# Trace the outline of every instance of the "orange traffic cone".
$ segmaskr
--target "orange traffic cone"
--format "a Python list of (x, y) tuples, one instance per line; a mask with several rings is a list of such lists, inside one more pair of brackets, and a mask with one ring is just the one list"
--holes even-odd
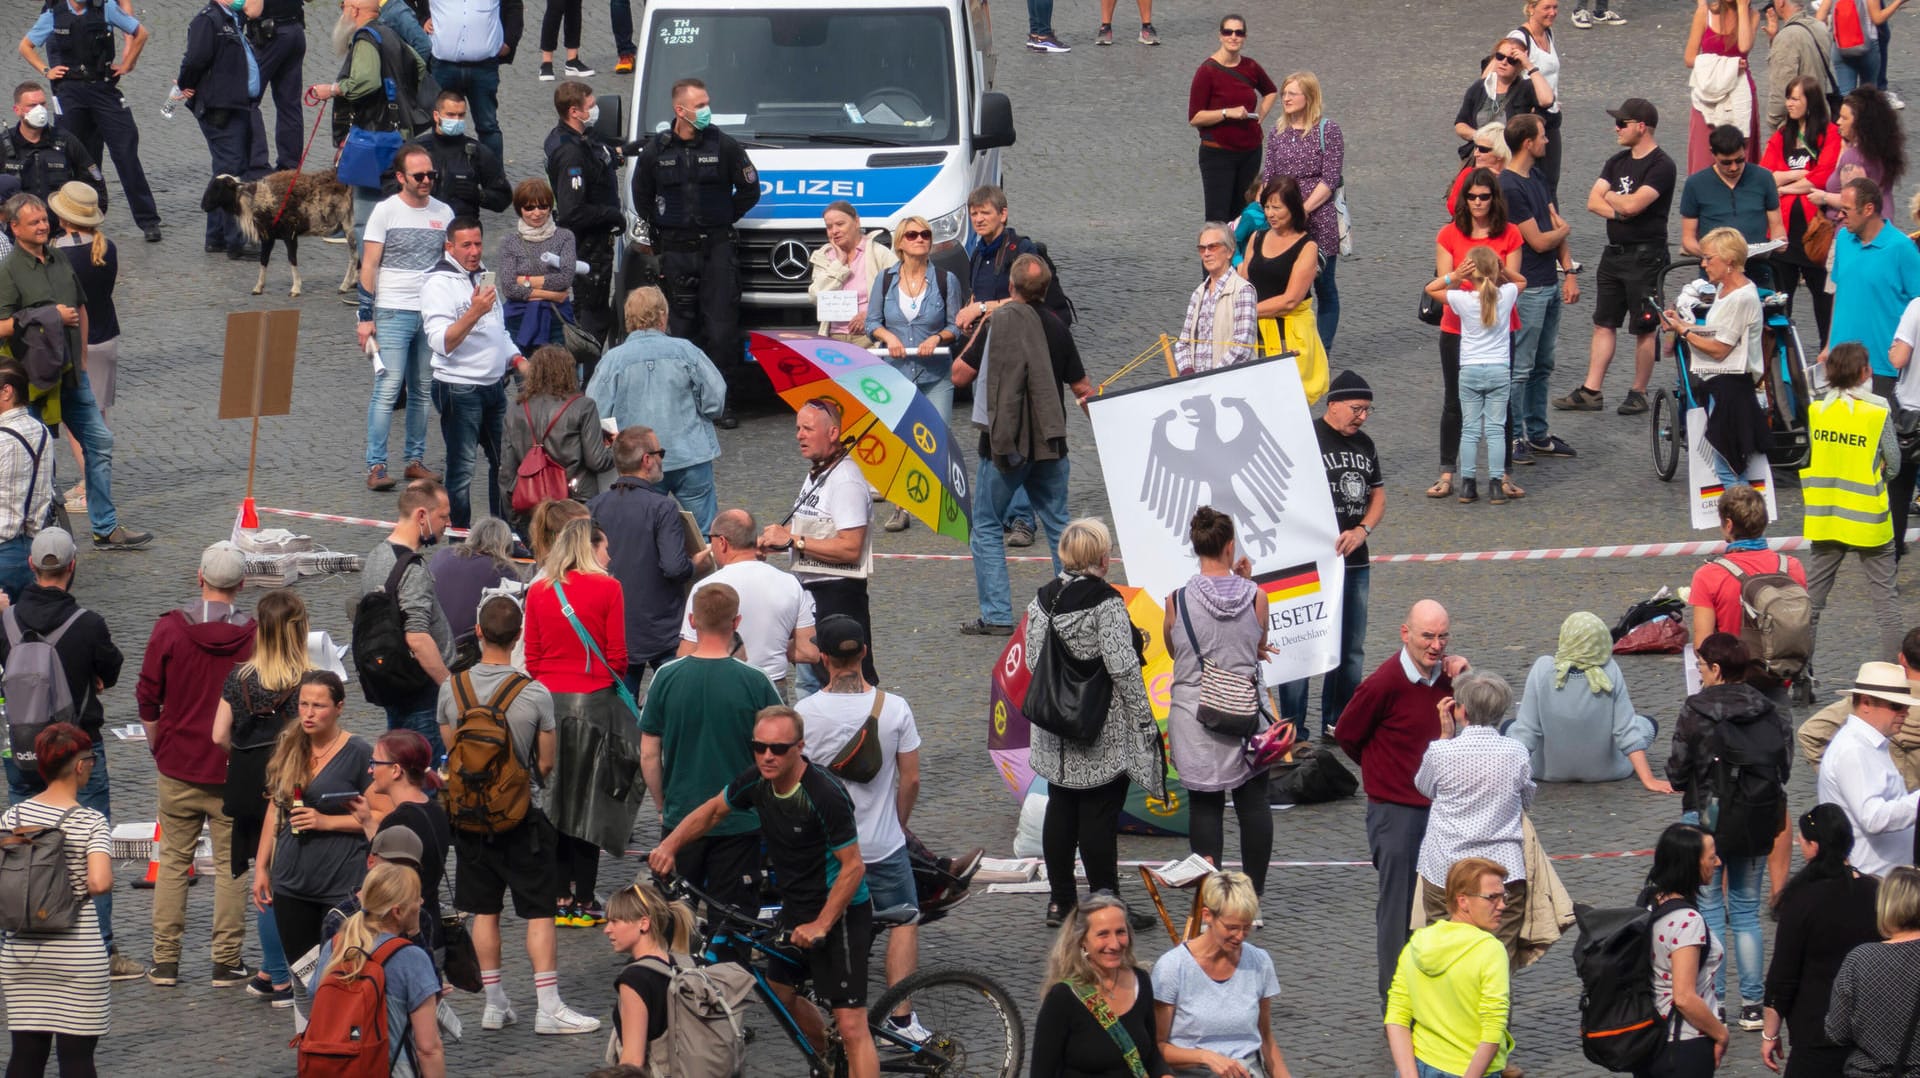
[[(153, 843), (146, 872), (143, 879), (134, 882), (133, 887), (140, 889), (151, 889), (156, 885), (159, 871), (158, 854), (161, 848), (161, 825), (157, 820), (154, 829)], [(198, 881), (197, 871), (191, 859), (188, 868), (188, 882), (190, 886)]]

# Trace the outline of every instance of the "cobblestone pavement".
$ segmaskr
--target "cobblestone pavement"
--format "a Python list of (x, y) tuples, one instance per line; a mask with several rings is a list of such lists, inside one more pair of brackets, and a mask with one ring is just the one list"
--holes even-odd
[[(1371, 429), (1385, 455), (1390, 507), (1373, 549), (1391, 553), (1704, 538), (1687, 530), (1683, 489), (1650, 476), (1646, 421), (1601, 413), (1552, 417), (1582, 455), (1521, 470), (1530, 498), (1499, 508), (1427, 501), (1438, 407), (1434, 333), (1412, 317), (1454, 161), (1450, 119), (1478, 58), (1519, 16), (1518, 4), (1367, 2), (1254, 9), (1249, 53), (1274, 74), (1314, 67), (1347, 134), (1349, 190), (1360, 251), (1339, 266), (1344, 310), (1333, 362), (1363, 370), (1379, 392)], [(160, 535), (147, 553), (83, 555), (78, 594), (106, 615), (130, 662), (122, 684), (104, 696), (112, 723), (133, 722), (132, 682), (152, 619), (191, 594), (196, 552), (226, 532), (245, 480), (247, 425), (215, 420), (223, 314), (289, 305), (283, 293), (248, 297), (253, 269), (197, 252), (207, 157), (191, 119), (157, 116), (195, 2), (149, 0), (153, 40), (126, 89), (143, 127), (145, 163), (167, 221), (164, 245), (139, 243), (117, 192), (107, 228), (121, 241), (123, 356), (116, 488), (124, 521)], [(1189, 74), (1214, 43), (1215, 11), (1165, 6), (1155, 19), (1167, 46), (1092, 48), (1092, 5), (1076, 2), (1055, 13), (1072, 55), (1043, 58), (1020, 50), (1024, 14), (1016, 3), (999, 12), (1000, 86), (1015, 100), (1020, 142), (1007, 156), (1015, 225), (1048, 241), (1083, 315), (1080, 344), (1097, 379), (1176, 326), (1195, 275), (1191, 242), (1200, 211), (1192, 135), (1181, 123)], [(885, 562), (874, 583), (879, 665), (889, 687), (914, 702), (924, 736), (926, 785), (914, 825), (937, 846), (1009, 849), (1017, 812), (984, 756), (986, 677), (998, 644), (953, 632), (975, 609), (965, 562)], [(1389, 1071), (1373, 986), (1371, 869), (1276, 865), (1259, 942), (1275, 953), (1284, 991), (1274, 1018), (1296, 1075)], [(1608, 619), (1658, 586), (1685, 584), (1691, 559), (1387, 566), (1374, 573), (1369, 666), (1390, 654), (1400, 613), (1419, 596), (1438, 596), (1454, 611), (1455, 648), (1518, 685), (1571, 609), (1590, 608)], [(352, 346), (352, 318), (326, 287), (345, 250), (311, 242), (293, 415), (262, 423), (258, 503), (378, 517), (392, 513), (392, 497), (368, 495), (360, 481), (367, 368)], [(290, 1074), (286, 1014), (206, 985), (209, 888), (194, 892), (181, 988), (118, 984), (101, 1070), (126, 1075), (165, 1060), (180, 1075)], [(1635, 93), (1660, 105), (1676, 157), (1684, 153), (1685, 77), (1679, 62), (1689, 8), (1672, 0), (1626, 0), (1626, 28), (1565, 29), (1566, 184), (1577, 258), (1596, 264), (1601, 230), (1577, 205), (1612, 141), (1603, 107)], [(963, 963), (994, 972), (1032, 1015), (1046, 942), (1041, 897), (981, 895), (926, 934), (925, 964)], [(1562, 854), (1645, 849), (1678, 805), (1625, 784), (1544, 787), (1532, 814), (1549, 849)], [(1593, 1074), (1575, 1047), (1577, 987), (1564, 943), (1515, 982), (1516, 1061), (1543, 1078)], [(760, 412), (726, 435), (717, 473), (725, 504), (783, 513), (800, 476), (786, 412)], [(599, 1058), (601, 1037), (539, 1041), (530, 1026), (480, 1034), (477, 1001), (459, 999), (471, 1035), (449, 1051), (452, 1074), (581, 1074)], [(1274, 857), (1283, 862), (1365, 860), (1361, 802), (1282, 812)], [(502, 96), (511, 174), (536, 174), (550, 95), (526, 62), (508, 71)], [(578, 1009), (606, 1014), (616, 964), (597, 933), (563, 932), (563, 993)], [(1860, 578), (1848, 573), (1835, 591), (1822, 642), (1835, 675), (1848, 671), (1870, 639)], [(1576, 899), (1605, 906), (1630, 902), (1647, 862), (1633, 858), (1563, 861), (1560, 873)], [(1641, 709), (1670, 721), (1683, 690), (1677, 657), (1634, 657), (1622, 663)], [(115, 743), (110, 749), (119, 820), (153, 818), (153, 772), (138, 747)], [(1074, 418), (1073, 513), (1106, 515), (1105, 501), (1084, 419)], [(128, 886), (141, 866), (121, 865), (116, 918), (127, 951), (146, 957), (150, 897)], [(344, 639), (351, 577), (303, 582), (317, 625)], [(1587, 298), (1564, 321), (1555, 394), (1569, 390), (1585, 365)], [(530, 972), (510, 924), (505, 978), (530, 1019)], [(368, 528), (302, 526), (335, 550), (365, 551), (379, 536)], [(604, 3), (589, 3), (587, 61), (611, 68)], [(1758, 1034), (1735, 1033), (1726, 1074), (1760, 1075)], [(766, 1038), (754, 1050), (758, 1074), (797, 1075), (798, 1061)], [(961, 553), (918, 529), (879, 542), (889, 552)], [(1125, 838), (1123, 857), (1161, 859), (1185, 853), (1179, 840)], [(1028, 563), (1015, 567), (1015, 595), (1030, 594), (1045, 572)], [(379, 729), (378, 712), (356, 702), (350, 723), (363, 734)], [(633, 860), (608, 863), (603, 878), (615, 887), (635, 870)], [(1800, 517), (1797, 490), (1784, 489), (1780, 505), (1790, 527)], [(632, 841), (644, 849), (658, 837), (648, 810)], [(332, 60), (313, 53), (309, 80), (329, 78)], [(1792, 781), (1796, 806), (1811, 800), (1805, 768)], [(1615, 400), (1627, 386), (1617, 364), (1606, 391)], [(332, 20), (333, 5), (314, 5), (315, 30)], [(24, 30), (27, 6), (13, 4), (9, 21)], [(9, 82), (30, 72), (8, 58)], [(1149, 937), (1143, 960), (1165, 948)]]

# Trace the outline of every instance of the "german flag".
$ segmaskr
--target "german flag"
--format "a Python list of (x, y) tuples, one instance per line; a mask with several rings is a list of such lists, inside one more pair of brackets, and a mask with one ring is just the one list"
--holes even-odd
[(1267, 596), (1270, 602), (1293, 599), (1317, 593), (1322, 589), (1316, 563), (1309, 562), (1254, 577), (1255, 581)]
[[(1701, 493), (1701, 498), (1715, 498), (1721, 496), (1724, 492), (1724, 485), (1716, 483), (1702, 488)], [(1766, 483), (1762, 481), (1755, 481), (1749, 484), (1755, 491), (1764, 494), (1766, 490)]]

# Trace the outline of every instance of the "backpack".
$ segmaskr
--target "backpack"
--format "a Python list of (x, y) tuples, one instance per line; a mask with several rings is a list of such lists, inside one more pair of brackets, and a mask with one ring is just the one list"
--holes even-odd
[(1777, 570), (1750, 575), (1724, 556), (1712, 563), (1726, 570), (1740, 586), (1742, 617), (1738, 635), (1765, 674), (1779, 683), (1796, 678), (1804, 671), (1813, 646), (1812, 603), (1805, 587), (1791, 579), (1786, 555), (1780, 555)]
[(79, 806), (67, 809), (51, 827), (20, 827), (16, 811), (14, 826), (0, 830), (0, 931), (23, 934), (46, 934), (73, 928), (85, 900), (74, 887), (68, 861), (64, 824)]
[(451, 677), (452, 690), (460, 715), (446, 754), (444, 806), (451, 825), (468, 833), (497, 834), (512, 830), (523, 822), (531, 806), (531, 774), (514, 749), (506, 712), (532, 680), (517, 671), (508, 676), (484, 704), (475, 698), (470, 671), (463, 671)]
[[(631, 962), (668, 975), (666, 1032), (648, 1048), (646, 1071), (649, 1078), (737, 1078), (745, 1073), (746, 1039), (743, 1008), (756, 983), (751, 973), (735, 962), (700, 966), (688, 955), (669, 955), (665, 960), (651, 955)], [(605, 1057), (609, 1066), (618, 1062), (621, 1045), (617, 1032), (610, 1035)]]
[[(1048, 267), (1051, 278), (1041, 305), (1055, 314), (1065, 324), (1071, 326), (1076, 322), (1077, 309), (1065, 292), (1056, 266), (1045, 243), (1033, 240), (1033, 251)], [(1019, 235), (1008, 228), (1009, 242), (1003, 244), (995, 256), (996, 270), (1002, 274), (1010, 272), (1011, 263), (1018, 257), (1017, 244)]]
[(423, 561), (417, 551), (409, 551), (399, 558), (382, 588), (363, 595), (353, 614), (351, 639), (355, 668), (368, 702), (377, 705), (408, 703), (436, 688), (435, 683), (416, 660), (406, 639), (405, 616), (399, 601), (399, 586), (407, 568)]
[(289, 1042), (296, 1049), (298, 1078), (369, 1078), (391, 1074), (391, 1052), (384, 965), (396, 952), (412, 944), (404, 937), (395, 937), (378, 947), (368, 958), (359, 975), (348, 981), (340, 969), (327, 973), (313, 991), (306, 1028)]
[(1708, 755), (1707, 780), (1700, 812), (1701, 824), (1714, 834), (1717, 847), (1723, 857), (1754, 857), (1767, 855), (1785, 823), (1785, 791), (1778, 761), (1786, 754), (1786, 735), (1777, 723), (1764, 720), (1744, 723), (1715, 722), (1707, 733), (1704, 746)]
[(1653, 987), (1652, 924), (1672, 910), (1693, 905), (1685, 900), (1672, 900), (1651, 910), (1640, 908), (1612, 909), (1575, 908), (1580, 934), (1573, 958), (1582, 987), (1580, 999), (1580, 1039), (1587, 1060), (1617, 1074), (1631, 1071), (1653, 1058), (1669, 1035), (1669, 1020), (1656, 1007)]
[(52, 723), (74, 722), (78, 713), (60, 655), (55, 646), (85, 611), (79, 608), (48, 635), (21, 627), (17, 607), (9, 607), (0, 618), (10, 650), (0, 680), (0, 689), (7, 703), (6, 716), (11, 756), (23, 770), (37, 770), (35, 740)]
[(1877, 37), (1872, 27), (1866, 5), (1859, 0), (1837, 0), (1830, 15), (1835, 43), (1839, 56), (1854, 60), (1867, 55), (1877, 49)]
[[(566, 467), (554, 458), (545, 447), (546, 439), (573, 402), (580, 398), (577, 394), (565, 400), (554, 413), (542, 434), (536, 439), (519, 465), (511, 495), (511, 507), (516, 514), (528, 514), (544, 501), (565, 499), (570, 495)], [(530, 434), (533, 427), (529, 401), (522, 400), (523, 410)]]
[(863, 724), (844, 745), (828, 765), (828, 769), (840, 780), (869, 784), (881, 772), (884, 761), (878, 721), (886, 696), (885, 691), (875, 686), (873, 704)]
[[(954, 311), (949, 301), (947, 282), (948, 271), (930, 265), (926, 273), (934, 279), (944, 318), (951, 322)], [(881, 301), (881, 310), (883, 314), (887, 297), (900, 278), (900, 269), (895, 265), (883, 270)]]

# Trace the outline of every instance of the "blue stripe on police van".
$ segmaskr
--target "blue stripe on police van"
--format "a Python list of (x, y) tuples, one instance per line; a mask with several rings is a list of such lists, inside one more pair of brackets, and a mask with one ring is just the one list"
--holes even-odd
[(935, 165), (922, 167), (848, 170), (760, 171), (761, 199), (744, 218), (763, 220), (818, 217), (830, 203), (841, 199), (851, 203), (862, 218), (887, 218), (895, 214), (932, 182), (943, 166)]

